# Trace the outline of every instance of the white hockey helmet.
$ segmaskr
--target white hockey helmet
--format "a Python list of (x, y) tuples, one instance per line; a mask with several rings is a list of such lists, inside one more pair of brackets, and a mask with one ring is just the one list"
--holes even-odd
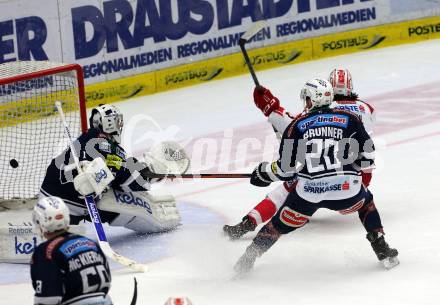
[(116, 142), (119, 143), (121, 142), (121, 137), (123, 125), (123, 115), (115, 106), (107, 104), (98, 106), (92, 109), (91, 115), (89, 121), (90, 127), (96, 128), (107, 134), (111, 135)]
[(67, 230), (70, 222), (69, 209), (61, 198), (53, 196), (43, 198), (38, 201), (33, 210), (32, 216), (34, 225), (39, 229), (42, 235), (46, 233), (51, 233), (57, 231), (63, 230)]
[(329, 81), (333, 87), (334, 94), (337, 95), (350, 96), (352, 92), (353, 88), (352, 79), (351, 75), (348, 69), (341, 68), (337, 68), (332, 71), (329, 76)]
[(306, 82), (301, 91), (300, 96), (305, 108), (307, 107), (307, 100), (309, 99), (311, 103), (311, 107), (308, 108), (308, 110), (319, 107), (325, 106), (331, 104), (333, 100), (333, 89), (331, 85), (328, 81), (323, 79), (316, 78)]

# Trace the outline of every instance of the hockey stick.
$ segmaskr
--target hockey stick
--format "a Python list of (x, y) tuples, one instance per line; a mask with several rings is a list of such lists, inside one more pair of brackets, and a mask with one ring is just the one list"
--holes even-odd
[(242, 173), (217, 173), (213, 174), (162, 174), (156, 174), (150, 178), (164, 178), (173, 179), (177, 178), (192, 179), (202, 178), (203, 179), (216, 178), (220, 179), (237, 178), (250, 178), (252, 174)]
[[(103, 251), (106, 256), (123, 265), (129, 267), (135, 271), (142, 272), (146, 272), (146, 266), (142, 264), (136, 262), (121, 255), (117, 253), (113, 250), (108, 242), (99, 214), (93, 195), (87, 195), (85, 199), (86, 206), (92, 222), (93, 222), (96, 235), (97, 235), (99, 244)], [(72, 138), (69, 127), (65, 118), (61, 103), (58, 100), (55, 105), (58, 111), (66, 133), (69, 139), (69, 145), (78, 173), (82, 172), (79, 161), (78, 157), (76, 154)]]
[(264, 21), (259, 21), (254, 24), (249, 30), (245, 32), (239, 40), (239, 44), (245, 60), (247, 66), (251, 75), (256, 86), (257, 87), (261, 87), (249, 57), (247, 51), (245, 47), (245, 44), (255, 35), (261, 30), (263, 29), (266, 22), (263, 20)]
[(131, 303), (129, 304), (132, 305), (136, 305), (137, 299), (137, 281), (135, 277), (134, 278), (134, 291)]

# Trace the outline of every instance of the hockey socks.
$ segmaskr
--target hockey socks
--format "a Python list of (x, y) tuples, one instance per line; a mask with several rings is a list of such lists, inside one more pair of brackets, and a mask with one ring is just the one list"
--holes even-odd
[(252, 219), (253, 219), (255, 224), (258, 225), (264, 223), (270, 219), (275, 215), (277, 211), (277, 207), (276, 206), (272, 201), (271, 199), (267, 198), (263, 200), (255, 206), (253, 210), (249, 212), (248, 216)]
[(383, 233), (383, 228), (381, 222), (380, 216), (377, 210), (373, 200), (366, 204), (358, 211), (359, 217), (361, 221), (367, 232), (379, 232)]

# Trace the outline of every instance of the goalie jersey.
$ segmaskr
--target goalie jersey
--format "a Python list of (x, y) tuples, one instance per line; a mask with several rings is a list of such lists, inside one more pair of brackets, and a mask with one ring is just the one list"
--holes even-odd
[(31, 260), (31, 273), (32, 283), (35, 290), (34, 304), (82, 304), (87, 301), (94, 304), (111, 304), (109, 297), (107, 295), (110, 287), (111, 275), (106, 258), (99, 246), (93, 241), (85, 237), (67, 232), (44, 242), (37, 246)]
[[(150, 187), (150, 182), (142, 178), (138, 172), (146, 166), (133, 157), (127, 158), (124, 149), (117, 143), (107, 137), (97, 129), (91, 128), (87, 132), (82, 134), (74, 143), (75, 148), (80, 162), (91, 161), (96, 158), (101, 158), (105, 160), (106, 164), (112, 172), (115, 178), (110, 185), (113, 188), (124, 191), (147, 191)], [(51, 162), (47, 169), (45, 177), (40, 190), (43, 195), (48, 196), (56, 196), (62, 198), (69, 206), (72, 215), (82, 216), (88, 214), (84, 204), (84, 200), (74, 187), (73, 179), (78, 173), (69, 147), (55, 158)]]

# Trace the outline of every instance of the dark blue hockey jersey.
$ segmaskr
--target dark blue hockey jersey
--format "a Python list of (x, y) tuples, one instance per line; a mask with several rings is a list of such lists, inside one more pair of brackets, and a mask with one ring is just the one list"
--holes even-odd
[(57, 304), (59, 303), (68, 304), (89, 298), (105, 298), (110, 288), (111, 278), (110, 270), (105, 256), (97, 243), (83, 236), (72, 234), (67, 232), (63, 234), (53, 238), (38, 245), (33, 254), (31, 261), (31, 274), (32, 282), (35, 292), (35, 304)]
[(351, 197), (359, 192), (361, 185), (361, 170), (371, 169), (374, 165), (374, 144), (365, 129), (359, 117), (347, 111), (324, 107), (318, 110), (312, 111), (296, 119), (286, 128), (281, 141), (278, 160), (272, 164), (272, 172), (281, 180), (289, 180), (297, 174), (298, 178), (297, 191), (300, 196), (312, 202), (318, 202), (322, 200), (337, 200)]

